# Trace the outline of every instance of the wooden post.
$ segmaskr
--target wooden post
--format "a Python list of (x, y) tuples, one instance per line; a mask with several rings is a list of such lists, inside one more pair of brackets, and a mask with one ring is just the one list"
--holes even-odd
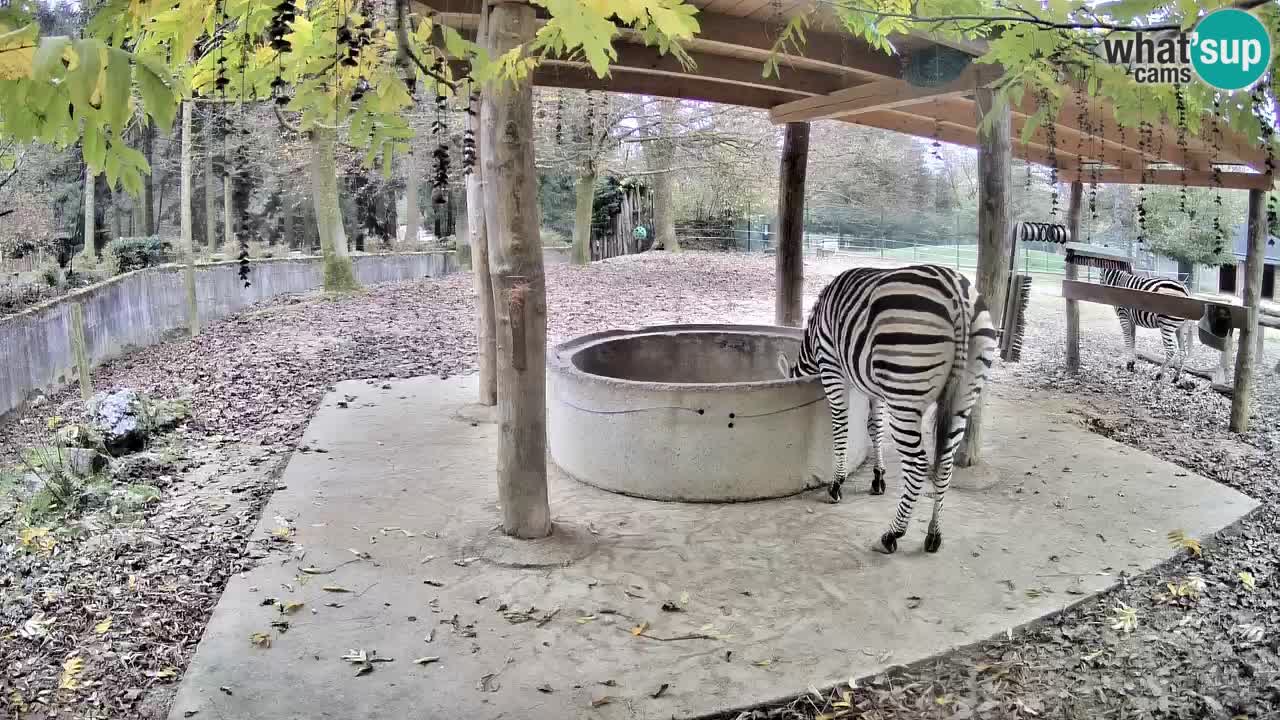
[[(506, 534), (522, 538), (546, 538), (552, 531), (547, 490), (546, 445), (546, 305), (534, 152), (531, 80), (521, 82), (493, 81), (483, 88), (480, 119), (485, 211), (497, 330), (497, 383), (500, 430), (497, 464), (499, 499)], [(490, 57), (498, 57), (532, 39), (537, 27), (533, 6), (524, 3), (499, 2), (491, 4), (484, 42)]]
[(1230, 422), (1230, 429), (1235, 432), (1245, 432), (1248, 428), (1251, 396), (1253, 391), (1255, 370), (1258, 347), (1256, 338), (1261, 329), (1258, 324), (1267, 235), (1265, 212), (1266, 193), (1260, 190), (1249, 190), (1248, 245), (1244, 274), (1243, 303), (1249, 310), (1249, 316), (1245, 325), (1239, 332), (1239, 346), (1237, 352)]
[[(470, 99), (471, 111), (465, 121), (477, 140), (475, 148), (476, 160), (471, 173), (466, 180), (467, 212), (471, 262), (476, 293), (478, 314), (477, 321), (479, 388), (479, 404), (486, 406), (497, 405), (497, 360), (494, 295), (485, 218), (485, 188), (483, 170), (483, 157), (487, 150), (478, 139), (480, 134), (478, 127), (479, 101)], [(486, 35), (486, 13), (482, 7), (478, 37), (483, 43)]]
[(192, 197), (192, 160), (191, 155), (194, 143), (192, 135), (192, 101), (184, 101), (182, 111), (181, 182), (181, 206), (180, 210), (182, 251), (186, 261), (184, 273), (189, 331), (193, 337), (199, 333), (199, 323), (195, 275), (195, 254), (193, 238)]
[(810, 125), (806, 122), (791, 122), (786, 124), (780, 165), (778, 199), (778, 230), (775, 260), (775, 325), (801, 327), (803, 323), (803, 244), (805, 185), (810, 132)]
[[(205, 234), (204, 243), (209, 254), (219, 253), (220, 247), (217, 236), (217, 220), (214, 163), (214, 138), (213, 127), (215, 114), (212, 107), (206, 106), (207, 111), (203, 123), (203, 188), (205, 215)], [(224, 158), (224, 172), (226, 168)]]
[[(421, 224), (421, 211), (419, 205), (419, 179), (415, 153), (412, 145), (404, 155), (406, 185), (405, 194), (406, 228), (403, 243), (410, 249), (417, 249)], [(394, 250), (396, 239), (394, 235), (398, 235), (398, 221), (392, 240)], [(467, 183), (468, 193), (470, 192), (471, 182), (469, 177)], [(471, 118), (469, 114), (467, 124), (471, 124)]]
[(228, 167), (224, 167), (223, 180), (223, 238), (227, 259), (231, 259), (237, 256), (237, 240), (234, 229), (233, 178)]
[(86, 164), (84, 191), (84, 246), (85, 260), (91, 265), (97, 265), (96, 246), (96, 172)]
[[(1066, 364), (1069, 373), (1078, 373), (1080, 365), (1079, 348), (1080, 317), (1078, 300), (1065, 300), (1066, 306)], [(1083, 184), (1079, 179), (1071, 182), (1067, 218), (1067, 222), (1070, 240), (1074, 242), (1080, 242), (1081, 209), (1083, 190)], [(1075, 280), (1078, 276), (1077, 266), (1067, 263), (1064, 267), (1066, 280)]]
[(82, 303), (76, 302), (70, 306), (70, 327), (69, 338), (72, 352), (76, 362), (78, 378), (83, 402), (88, 403), (92, 397), (93, 393), (88, 353), (84, 325), (84, 315)]
[[(1011, 162), (1011, 115), (1006, 103), (980, 136), (977, 150), (979, 179), (977, 289), (984, 295), (994, 323), (1001, 326), (1009, 273), (1010, 251), (1009, 182)], [(984, 403), (981, 397), (971, 412), (965, 438), (957, 454), (957, 464), (964, 468), (980, 462), (982, 410)], [(993, 110), (995, 95), (993, 90), (978, 87), (975, 96), (979, 123)]]

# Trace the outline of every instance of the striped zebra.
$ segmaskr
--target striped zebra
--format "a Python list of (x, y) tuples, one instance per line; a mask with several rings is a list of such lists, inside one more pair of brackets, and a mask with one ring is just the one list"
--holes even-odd
[[(795, 364), (779, 355), (779, 368), (786, 377), (820, 376), (832, 416), (834, 477), (828, 491), (833, 501), (839, 502), (848, 470), (846, 466), (848, 392), (857, 392), (871, 399), (869, 429), (875, 445), (875, 466), (872, 495), (885, 492), (882, 441), (884, 415), (901, 459), (904, 482), (895, 518), (880, 539), (884, 552), (893, 553), (907, 528), (912, 510), (929, 476), (936, 494), (924, 550), (935, 553), (941, 545), (940, 514), (952, 473), (954, 455), (993, 361), (997, 336), (983, 298), (957, 270), (937, 265), (919, 265), (895, 269), (855, 268), (841, 273), (820, 293), (809, 319)], [(925, 413), (934, 406), (932, 463), (925, 442)]]
[[(1129, 307), (1116, 306), (1115, 311), (1120, 323), (1126, 349), (1126, 368), (1133, 372), (1136, 362), (1136, 328), (1159, 328), (1166, 359), (1154, 377), (1159, 381), (1177, 354), (1178, 360), (1172, 379), (1176, 382), (1181, 374), (1186, 358), (1192, 347), (1192, 337), (1195, 330), (1195, 321), (1164, 315)], [(1100, 279), (1101, 284), (1138, 290), (1190, 297), (1188, 289), (1180, 281), (1159, 277), (1139, 276), (1115, 269), (1106, 269), (1101, 272)]]

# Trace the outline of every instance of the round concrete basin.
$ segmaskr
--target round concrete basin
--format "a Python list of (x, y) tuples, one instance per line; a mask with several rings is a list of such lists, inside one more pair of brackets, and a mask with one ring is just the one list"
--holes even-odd
[[(796, 328), (742, 325), (671, 325), (588, 334), (553, 348), (548, 359), (549, 446), (553, 460), (570, 475), (585, 483), (626, 495), (673, 501), (740, 501), (786, 496), (827, 482), (831, 472), (830, 416), (818, 378), (781, 379), (776, 360), (779, 350), (794, 359), (802, 337)], [(858, 466), (867, 454), (866, 401), (854, 401), (851, 408), (849, 466)]]

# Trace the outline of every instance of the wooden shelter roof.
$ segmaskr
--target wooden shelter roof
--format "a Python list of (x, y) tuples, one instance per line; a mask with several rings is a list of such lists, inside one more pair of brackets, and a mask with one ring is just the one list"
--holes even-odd
[[(685, 46), (697, 66), (686, 72), (677, 59), (624, 36), (615, 45), (619, 53), (608, 78), (600, 79), (582, 62), (546, 61), (533, 74), (537, 85), (638, 94), (726, 103), (769, 110), (774, 122), (832, 119), (886, 129), (976, 148), (978, 118), (972, 89), (999, 76), (1000, 68), (973, 64), (953, 84), (924, 90), (903, 81), (903, 54), (933, 44), (944, 44), (978, 56), (981, 44), (943, 42), (921, 35), (893, 38), (899, 55), (891, 56), (846, 33), (808, 31), (801, 55), (787, 53), (780, 58), (780, 77), (764, 78), (761, 73), (786, 15), (800, 5), (794, 0), (692, 0), (699, 8), (700, 34)], [(1080, 125), (1081, 110), (1074, 93), (1067, 96), (1054, 128), (1053, 151), (1047, 126), (1041, 125), (1026, 143), (1014, 140), (1013, 156), (1048, 166), (1052, 154), (1064, 180), (1212, 186), (1217, 166), (1222, 187), (1271, 189), (1273, 180), (1265, 173), (1265, 154), (1255, 142), (1224, 127), (1220, 151), (1208, 140), (1209, 123), (1204, 123), (1200, 136), (1188, 135), (1185, 156), (1177, 141), (1177, 128), (1170, 123), (1154, 127), (1150, 148), (1140, 150), (1137, 130), (1120, 131), (1108, 101), (1089, 97), (1085, 111), (1092, 129)], [(413, 0), (421, 11), (435, 11), (447, 25), (474, 33), (483, 0)], [(1029, 96), (1011, 110), (1014, 138), (1019, 138), (1025, 121), (1036, 112), (1036, 101)]]

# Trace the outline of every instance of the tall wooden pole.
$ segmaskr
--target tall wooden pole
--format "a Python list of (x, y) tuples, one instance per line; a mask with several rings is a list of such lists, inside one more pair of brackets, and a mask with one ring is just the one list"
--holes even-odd
[(84, 234), (85, 238), (84, 249), (85, 260), (91, 265), (97, 265), (96, 246), (96, 172), (86, 164), (84, 190)]
[(195, 255), (193, 231), (192, 196), (192, 153), (194, 142), (192, 127), (193, 102), (185, 101), (182, 110), (181, 181), (181, 206), (180, 210), (182, 251), (185, 256), (184, 276), (189, 332), (193, 337), (199, 333), (199, 322), (195, 276)]
[[(1080, 316), (1078, 302), (1074, 300), (1066, 300), (1066, 363), (1069, 373), (1078, 373), (1080, 365), (1079, 348)], [(1083, 184), (1079, 179), (1071, 182), (1067, 218), (1067, 222), (1070, 242), (1080, 242), (1081, 209), (1083, 190)], [(1067, 263), (1065, 267), (1065, 279), (1076, 280), (1078, 275), (1077, 266)]]
[(1248, 429), (1251, 395), (1253, 391), (1256, 361), (1258, 349), (1256, 338), (1261, 329), (1258, 324), (1267, 235), (1265, 215), (1265, 193), (1261, 190), (1249, 190), (1249, 211), (1247, 224), (1248, 240), (1242, 299), (1249, 312), (1245, 327), (1240, 329), (1234, 381), (1230, 422), (1230, 429), (1235, 432), (1244, 432)]
[(778, 228), (775, 261), (775, 325), (798, 327), (803, 326), (803, 245), (805, 184), (810, 133), (810, 124), (806, 122), (791, 122), (786, 124), (780, 165), (778, 199)]
[[(476, 163), (466, 181), (467, 214), (472, 267), (477, 300), (478, 315), (477, 320), (479, 386), (479, 404), (487, 406), (497, 405), (497, 359), (494, 298), (485, 217), (485, 188), (483, 170), (483, 158), (487, 150), (479, 140), (480, 130), (477, 116), (480, 111), (479, 101), (470, 99), (472, 113), (467, 114), (466, 122), (476, 140)], [(483, 43), (487, 32), (487, 14), (482, 7), (478, 36)]]
[[(544, 274), (539, 228), (540, 222), (534, 158), (532, 96), (531, 81), (493, 81), (482, 90), (480, 146), (485, 150), (482, 156), (486, 217), (497, 331), (497, 383), (500, 430), (497, 465), (499, 498), (505, 533), (522, 538), (542, 538), (552, 533), (547, 492), (545, 366), (546, 342), (546, 308)], [(491, 5), (485, 41), (490, 57), (498, 57), (532, 39), (537, 28), (533, 6), (515, 2), (498, 2)]]
[[(978, 207), (978, 255), (976, 279), (977, 290), (984, 295), (994, 323), (1001, 325), (1009, 273), (1010, 242), (1009, 183), (1011, 167), (1011, 115), (1006, 103), (991, 120), (986, 130), (980, 134), (978, 149), (979, 200)], [(964, 468), (980, 462), (982, 412), (983, 404), (981, 397), (971, 412), (965, 438), (957, 456), (957, 464)], [(993, 90), (978, 87), (975, 94), (979, 124), (994, 110), (995, 94)]]

